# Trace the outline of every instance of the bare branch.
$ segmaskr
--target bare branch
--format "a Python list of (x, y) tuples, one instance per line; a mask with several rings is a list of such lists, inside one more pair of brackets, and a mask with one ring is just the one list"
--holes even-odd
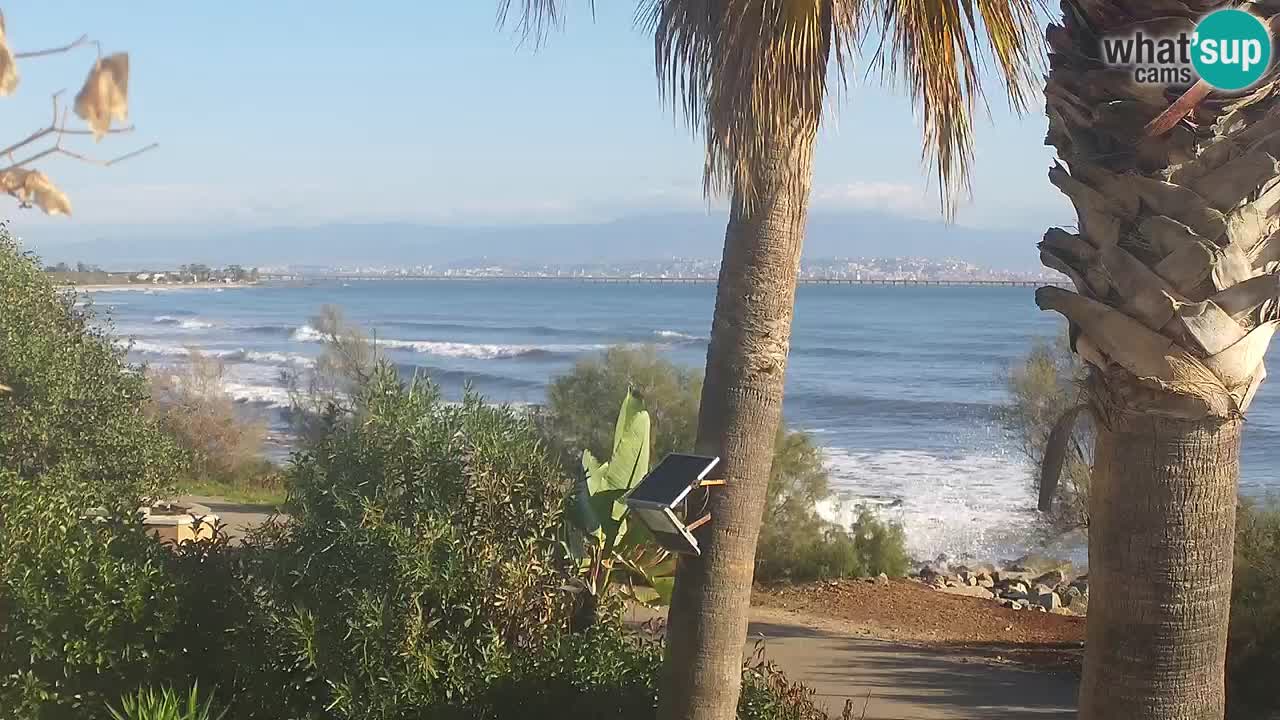
[[(65, 91), (61, 90), (52, 95), (52, 119), (50, 125), (34, 132), (25, 138), (11, 145), (0, 150), (0, 156), (9, 157), (12, 161), (12, 153), (19, 149), (37, 141), (50, 134), (56, 133), (59, 137), (55, 146), (60, 146), (62, 135), (95, 135), (94, 131), (87, 129), (66, 129), (67, 116), (65, 110), (60, 110), (58, 98)], [(105, 134), (117, 134), (130, 133), (136, 130), (134, 124), (126, 127), (107, 129)], [(61, 128), (59, 126), (59, 118), (60, 114), (62, 118)]]
[(68, 52), (72, 50), (90, 43), (89, 37), (86, 33), (70, 44), (61, 47), (15, 54), (15, 59), (21, 59), (46, 56)]
[(99, 160), (75, 153), (62, 148), (54, 148), (54, 152), (91, 164), (99, 165), (105, 167), (109, 167), (142, 154), (158, 147), (159, 143), (157, 142), (106, 161)]

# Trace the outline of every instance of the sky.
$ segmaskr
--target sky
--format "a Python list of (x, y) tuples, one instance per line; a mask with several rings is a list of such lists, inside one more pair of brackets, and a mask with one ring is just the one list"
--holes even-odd
[[(654, 75), (652, 41), (632, 22), (633, 3), (600, 3), (593, 18), (585, 0), (571, 0), (567, 25), (536, 49), (496, 23), (496, 1), (339, 3), (326, 0), (198, 3), (134, 0), (124, 12), (118, 4), (27, 0), (4, 5), (8, 43), (17, 52), (60, 46), (87, 32), (106, 52), (129, 51), (132, 134), (68, 140), (69, 147), (104, 160), (156, 141), (159, 148), (108, 169), (55, 157), (36, 164), (72, 197), (74, 218), (42, 218), (34, 210), (3, 209), (21, 233), (73, 238), (106, 227), (238, 227), (303, 226), (339, 222), (419, 222), (439, 224), (508, 224), (604, 221), (631, 214), (723, 208), (723, 201), (701, 195), (702, 145), (661, 100)], [(824, 119), (815, 168), (814, 211), (870, 209), (919, 218), (940, 217), (936, 182), (921, 161), (919, 128), (908, 99), (859, 69)], [(979, 119), (972, 198), (964, 203), (956, 220), (966, 226), (1041, 229), (1073, 221), (1071, 209), (1045, 179), (1053, 154), (1042, 145), (1046, 123), (1038, 107), (1022, 118), (1010, 112), (999, 87), (991, 82), (990, 118)], [(21, 84), (4, 112), (6, 136), (16, 139), (49, 123), (51, 93), (64, 88), (69, 101), (82, 83), (96, 50), (84, 48), (62, 55), (20, 61)]]

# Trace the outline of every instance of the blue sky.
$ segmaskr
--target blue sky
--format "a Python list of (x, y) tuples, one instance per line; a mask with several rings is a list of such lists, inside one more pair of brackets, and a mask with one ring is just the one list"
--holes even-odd
[[(145, 225), (230, 226), (299, 225), (354, 221), (414, 221), (444, 223), (576, 222), (609, 219), (630, 213), (707, 208), (701, 193), (701, 146), (660, 101), (653, 74), (652, 43), (631, 21), (632, 3), (603, 3), (594, 21), (582, 0), (567, 25), (536, 52), (495, 26), (495, 1), (347, 3), (285, 0), (193, 3), (145, 0), (119, 4), (29, 0), (4, 7), (10, 44), (16, 52), (60, 45), (87, 31), (108, 52), (127, 50), (131, 55), (131, 117), (138, 127), (136, 135), (76, 141), (78, 148), (104, 158), (156, 141), (159, 149), (108, 170), (57, 157), (37, 165), (70, 194), (76, 217), (40, 219), (30, 211), (7, 210), (20, 230), (78, 234), (78, 228)], [(919, 217), (937, 217), (936, 185), (921, 163), (918, 130), (908, 100), (860, 74), (828, 115), (818, 150), (814, 204), (817, 209), (872, 208)], [(1074, 218), (1045, 178), (1051, 154), (1042, 144), (1045, 120), (1038, 111), (1017, 119), (993, 85), (991, 121), (980, 122), (973, 198), (958, 215), (963, 225), (1037, 229)], [(4, 99), (7, 135), (16, 139), (48, 122), (50, 93), (62, 87), (74, 96), (95, 52), (85, 48), (62, 56), (22, 61), (18, 95)]]

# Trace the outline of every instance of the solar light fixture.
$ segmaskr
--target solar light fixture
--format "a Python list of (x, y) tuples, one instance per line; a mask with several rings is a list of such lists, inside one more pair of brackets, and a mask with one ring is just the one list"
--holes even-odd
[(709, 513), (687, 525), (676, 513), (676, 508), (683, 503), (694, 489), (724, 484), (724, 480), (706, 480), (707, 476), (718, 463), (720, 458), (673, 453), (668, 455), (652, 470), (623, 498), (623, 502), (634, 514), (636, 518), (652, 532), (660, 545), (672, 552), (691, 555), (700, 555), (700, 549), (692, 531), (709, 521)]

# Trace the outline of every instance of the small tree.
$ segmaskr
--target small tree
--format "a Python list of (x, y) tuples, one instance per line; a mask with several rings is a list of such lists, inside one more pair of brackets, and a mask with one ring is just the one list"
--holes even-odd
[(1045, 479), (1043, 466), (1047, 447), (1056, 422), (1068, 411), (1079, 403), (1079, 387), (1084, 371), (1064, 336), (1055, 342), (1043, 342), (1035, 345), (1022, 361), (1012, 367), (1007, 380), (1011, 401), (1002, 414), (1005, 425), (1012, 432), (1025, 456), (1036, 466), (1031, 483), (1042, 499), (1041, 508), (1049, 522), (1050, 530), (1058, 534), (1088, 527), (1088, 496), (1090, 469), (1092, 461), (1092, 433), (1088, 422), (1084, 420), (1059, 432), (1067, 433), (1060, 480)]
[(294, 429), (303, 440), (315, 439), (332, 419), (350, 415), (362, 397), (360, 390), (370, 379), (381, 357), (375, 344), (361, 327), (347, 319), (339, 306), (325, 305), (308, 323), (320, 338), (323, 349), (311, 367), (305, 370), (297, 368), (283, 371), (283, 380), (289, 391)]
[(154, 369), (149, 373), (152, 395), (148, 410), (191, 456), (190, 474), (194, 480), (234, 481), (242, 479), (248, 472), (261, 470), (264, 462), (262, 452), (267, 427), (260, 418), (245, 417), (236, 410), (234, 399), (227, 393), (225, 383), (225, 365), (219, 360), (190, 350), (186, 366)]
[[(49, 125), (0, 150), (0, 154), (9, 160), (10, 164), (0, 168), (0, 190), (16, 198), (20, 207), (38, 207), (49, 215), (71, 215), (70, 199), (41, 171), (29, 167), (32, 163), (55, 154), (102, 166), (114, 165), (155, 147), (155, 143), (106, 161), (95, 159), (65, 147), (63, 143), (68, 136), (92, 135), (97, 141), (107, 134), (131, 132), (134, 126), (112, 128), (112, 122), (127, 120), (129, 60), (127, 52), (103, 56), (101, 44), (85, 35), (63, 47), (14, 53), (9, 46), (9, 37), (2, 13), (0, 15), (0, 96), (13, 95), (19, 83), (18, 60), (59, 54), (90, 46), (97, 48), (98, 55), (70, 110), (87, 124), (86, 128), (68, 128), (68, 110), (61, 105), (62, 89), (52, 94), (52, 115)], [(37, 151), (21, 159), (15, 159), (15, 152), (51, 138), (53, 145)]]

